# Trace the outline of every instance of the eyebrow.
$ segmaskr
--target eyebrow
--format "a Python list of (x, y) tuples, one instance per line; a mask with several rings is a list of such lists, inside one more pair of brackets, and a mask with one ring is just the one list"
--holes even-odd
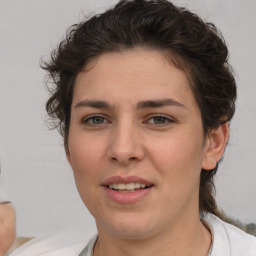
[[(138, 102), (137, 106), (137, 110), (138, 109), (155, 108), (171, 106), (186, 107), (183, 104), (173, 99), (169, 98), (165, 99), (161, 99), (151, 100), (142, 101)], [(76, 104), (74, 108), (87, 107), (99, 109), (111, 109), (111, 105), (108, 103), (104, 101), (92, 100), (83, 100)]]
[(108, 103), (104, 101), (90, 100), (84, 100), (76, 104), (74, 108), (76, 109), (77, 108), (84, 107), (88, 107), (100, 109), (110, 109), (111, 107), (109, 103), (108, 105)]
[(185, 109), (185, 105), (173, 99), (169, 98), (165, 99), (155, 100), (150, 100), (142, 101), (138, 103), (138, 109), (152, 108), (156, 108), (169, 106), (173, 106), (184, 107)]

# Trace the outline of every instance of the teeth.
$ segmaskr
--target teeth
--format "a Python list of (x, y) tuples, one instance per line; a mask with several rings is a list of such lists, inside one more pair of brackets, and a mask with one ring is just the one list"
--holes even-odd
[(137, 183), (130, 183), (126, 184), (122, 183), (113, 183), (115, 184), (111, 184), (110, 183), (109, 188), (117, 190), (127, 190), (134, 191), (136, 189), (145, 188), (146, 186), (145, 184)]
[(147, 186), (145, 184), (141, 184), (140, 186), (141, 188), (145, 188)]
[(135, 189), (139, 189), (141, 185), (140, 183), (135, 183)]

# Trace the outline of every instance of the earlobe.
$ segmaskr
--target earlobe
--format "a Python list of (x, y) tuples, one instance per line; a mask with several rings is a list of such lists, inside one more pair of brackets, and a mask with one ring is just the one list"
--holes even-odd
[(229, 127), (227, 122), (217, 127), (219, 128), (213, 129), (211, 130), (207, 137), (207, 140), (205, 144), (205, 152), (202, 164), (202, 169), (209, 170), (214, 169), (221, 158), (224, 152), (229, 136)]

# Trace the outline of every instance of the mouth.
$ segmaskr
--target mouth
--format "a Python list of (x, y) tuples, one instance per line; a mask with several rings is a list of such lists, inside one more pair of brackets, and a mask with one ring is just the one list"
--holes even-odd
[(128, 184), (122, 183), (114, 183), (107, 186), (108, 188), (118, 192), (125, 193), (134, 192), (138, 190), (145, 189), (147, 189), (153, 186), (154, 185), (151, 185), (147, 186), (146, 184), (142, 183), (135, 182), (137, 183), (131, 182), (133, 183), (126, 183)]
[(133, 204), (143, 200), (147, 198), (151, 192), (154, 186), (155, 185), (151, 182), (140, 177), (134, 176), (112, 176), (104, 181), (101, 185), (102, 185), (108, 198), (112, 201), (119, 204)]

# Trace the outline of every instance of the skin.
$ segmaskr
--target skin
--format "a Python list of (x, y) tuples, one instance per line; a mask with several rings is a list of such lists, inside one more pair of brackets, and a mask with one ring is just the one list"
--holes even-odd
[(13, 243), (15, 239), (16, 235), (15, 226), (15, 211), (11, 204), (7, 203), (8, 204), (0, 204), (0, 242), (1, 240), (0, 247), (0, 256), (2, 256), (6, 253)]
[[(94, 255), (148, 255), (189, 255), (206, 256), (211, 243), (211, 235), (207, 228), (201, 223), (199, 215), (199, 185), (201, 169), (213, 169), (221, 156), (228, 138), (228, 127), (226, 123), (217, 129), (210, 131), (208, 135), (204, 135), (200, 111), (190, 87), (186, 74), (172, 65), (168, 59), (159, 51), (140, 48), (122, 52), (104, 54), (90, 62), (84, 71), (78, 74), (75, 84), (71, 113), (71, 119), (68, 143), (66, 150), (67, 158), (73, 170), (77, 187), (81, 197), (84, 203), (95, 218), (99, 234), (99, 238), (94, 249)], [(138, 202), (129, 204), (120, 204), (110, 200), (101, 184), (108, 178), (115, 175), (125, 177), (133, 175), (143, 178), (153, 183), (153, 187), (148, 195)], [(142, 101), (152, 101), (172, 99), (172, 104), (157, 107), (147, 106), (138, 109), (138, 103)], [(105, 101), (110, 107), (87, 106), (86, 101)]]

